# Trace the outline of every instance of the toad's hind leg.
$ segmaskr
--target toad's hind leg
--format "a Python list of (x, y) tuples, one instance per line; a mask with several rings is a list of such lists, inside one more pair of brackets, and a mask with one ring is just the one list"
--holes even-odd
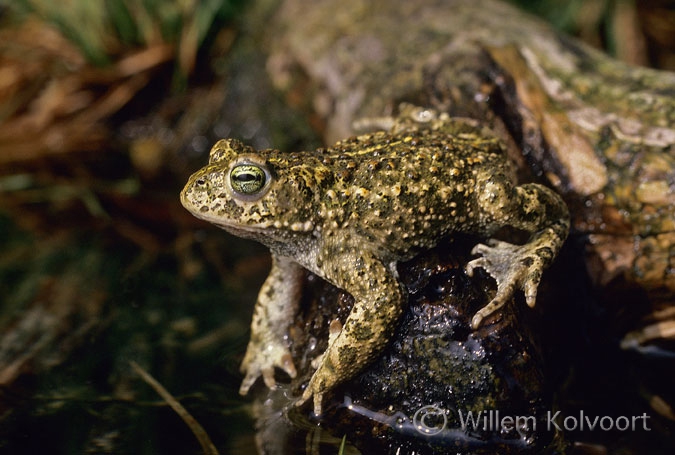
[(371, 255), (362, 253), (356, 260), (340, 259), (339, 255), (333, 258), (333, 264), (327, 263), (325, 269), (329, 271), (325, 277), (354, 296), (355, 303), (341, 331), (334, 337), (320, 360), (318, 367), (313, 375), (298, 404), (302, 403), (314, 396), (314, 414), (320, 415), (323, 394), (356, 375), (382, 351), (390, 339), (402, 312), (407, 295), (398, 280), (393, 265), (388, 267)]
[(474, 269), (479, 267), (484, 269), (497, 281), (497, 292), (493, 299), (473, 316), (471, 323), (473, 328), (477, 328), (484, 318), (504, 305), (517, 289), (523, 289), (528, 306), (533, 307), (536, 301), (537, 289), (544, 269), (550, 265), (560, 249), (568, 233), (569, 227), (569, 214), (567, 208), (561, 198), (551, 190), (539, 184), (527, 184), (514, 188), (508, 200), (508, 204), (497, 204), (500, 210), (504, 211), (500, 217), (502, 223), (531, 233), (528, 243), (521, 245), (516, 245), (492, 239), (485, 244), (476, 245), (471, 253), (481, 255), (467, 264), (467, 274), (472, 275)]

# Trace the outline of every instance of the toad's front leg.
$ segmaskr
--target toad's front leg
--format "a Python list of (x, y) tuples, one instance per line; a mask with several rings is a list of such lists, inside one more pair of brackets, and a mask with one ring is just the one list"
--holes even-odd
[[(486, 185), (485, 197), (494, 197), (494, 201), (486, 206), (493, 207), (499, 219), (503, 219), (503, 224), (527, 231), (532, 235), (525, 245), (516, 245), (496, 240), (491, 240), (474, 248), (472, 253), (482, 255), (467, 264), (467, 274), (472, 275), (474, 269), (479, 267), (484, 269), (497, 281), (497, 292), (493, 299), (475, 314), (470, 324), (474, 329), (478, 327), (484, 318), (504, 305), (517, 289), (523, 289), (528, 306), (534, 307), (536, 299), (537, 289), (544, 269), (549, 266), (559, 251), (569, 231), (569, 213), (563, 200), (551, 190), (539, 184), (527, 184), (513, 188), (507, 184), (502, 186), (496, 181)], [(502, 198), (504, 202), (498, 202), (497, 198)]]
[(355, 299), (354, 305), (340, 333), (332, 341), (322, 356), (318, 367), (298, 403), (298, 406), (314, 396), (314, 414), (321, 415), (323, 394), (340, 384), (352, 378), (380, 354), (392, 336), (407, 300), (407, 294), (397, 278), (394, 265), (385, 265), (371, 254), (362, 252), (357, 255), (351, 249), (348, 253), (342, 244), (340, 254), (326, 254), (327, 260), (322, 264), (326, 279), (349, 292)]
[(272, 268), (259, 293), (253, 316), (251, 327), (251, 336), (244, 359), (241, 366), (241, 371), (246, 374), (239, 391), (244, 396), (261, 374), (265, 383), (270, 389), (275, 388), (274, 369), (279, 367), (292, 377), (296, 377), (296, 370), (285, 339), (286, 332), (297, 311), (304, 271), (302, 267), (292, 260), (288, 258), (273, 255), (273, 261)]

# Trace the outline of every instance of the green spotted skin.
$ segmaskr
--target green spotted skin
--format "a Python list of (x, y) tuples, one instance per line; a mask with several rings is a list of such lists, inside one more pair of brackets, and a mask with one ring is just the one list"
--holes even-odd
[(208, 165), (192, 175), (181, 194), (182, 205), (197, 217), (213, 223), (235, 235), (256, 240), (270, 247), (274, 265), (260, 292), (253, 316), (251, 339), (241, 368), (245, 376), (240, 391), (244, 395), (260, 375), (269, 387), (275, 387), (274, 368), (279, 367), (293, 377), (297, 374), (284, 337), (297, 310), (303, 267), (350, 293), (356, 302), (340, 331), (333, 331), (328, 348), (316, 361), (317, 369), (298, 403), (314, 398), (314, 412), (320, 415), (322, 395), (354, 376), (380, 353), (388, 342), (407, 301), (407, 292), (396, 275), (396, 262), (409, 259), (456, 232), (476, 234), (487, 238), (506, 225), (531, 233), (527, 244), (517, 245), (491, 240), (474, 248), (477, 257), (465, 266), (469, 275), (478, 267), (485, 269), (498, 283), (494, 298), (469, 321), (476, 329), (485, 317), (502, 307), (518, 288), (524, 292), (528, 305), (533, 306), (543, 270), (553, 261), (570, 229), (567, 207), (556, 193), (538, 184), (513, 185), (512, 171), (501, 142), (489, 131), (463, 119), (454, 119), (426, 110), (416, 110), (394, 119), (390, 131), (381, 131), (340, 141), (331, 147), (309, 152), (283, 153), (273, 149), (257, 151), (233, 139), (224, 139), (213, 145)]

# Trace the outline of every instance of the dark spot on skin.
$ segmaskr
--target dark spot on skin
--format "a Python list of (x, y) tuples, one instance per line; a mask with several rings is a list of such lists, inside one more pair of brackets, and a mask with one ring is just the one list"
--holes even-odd
[(348, 330), (352, 334), (353, 338), (359, 341), (366, 341), (371, 339), (374, 335), (371, 325), (369, 320), (364, 322), (358, 322), (351, 325)]
[(539, 247), (535, 252), (538, 256), (542, 258), (547, 259), (553, 258), (554, 254), (552, 250), (548, 247)]
[(339, 351), (340, 363), (344, 365), (352, 365), (356, 363), (358, 356), (357, 351), (355, 348), (348, 346), (342, 346)]

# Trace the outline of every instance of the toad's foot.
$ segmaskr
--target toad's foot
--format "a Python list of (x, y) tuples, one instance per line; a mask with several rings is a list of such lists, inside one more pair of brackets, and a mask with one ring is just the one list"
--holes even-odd
[(520, 246), (492, 239), (485, 244), (478, 244), (472, 249), (472, 254), (478, 254), (482, 256), (469, 262), (466, 267), (467, 274), (472, 277), (474, 268), (482, 268), (490, 274), (497, 282), (497, 292), (493, 299), (475, 314), (471, 321), (472, 328), (476, 329), (485, 317), (491, 314), (503, 306), (514, 293), (516, 289), (523, 289), (527, 303), (531, 308), (535, 305), (537, 290), (545, 265), (541, 255), (537, 253), (535, 245), (527, 244)]
[(321, 362), (318, 368), (312, 376), (303, 394), (296, 404), (299, 407), (312, 397), (313, 397), (313, 409), (314, 415), (319, 416), (322, 414), (322, 403), (324, 392), (335, 384), (335, 372), (330, 362), (326, 362), (326, 356), (324, 352), (321, 358)]
[(284, 371), (292, 378), (296, 377), (297, 372), (288, 349), (281, 341), (271, 341), (256, 343), (251, 341), (248, 346), (247, 351), (240, 369), (245, 375), (239, 390), (240, 395), (246, 395), (253, 384), (254, 384), (258, 377), (262, 375), (264, 382), (269, 389), (276, 389), (276, 383), (274, 377), (274, 368), (279, 367)]
[(310, 381), (307, 388), (301, 397), (297, 402), (296, 405), (299, 406), (303, 405), (307, 400), (313, 396), (313, 412), (315, 416), (320, 416), (322, 413), (322, 408), (323, 392), (316, 391), (312, 393), (312, 381)]
[[(318, 416), (322, 413), (322, 404), (323, 392), (327, 381), (321, 378), (327, 373), (324, 373), (327, 367), (323, 367), (325, 357), (328, 351), (326, 351), (312, 361), (311, 366), (317, 369), (311, 379), (301, 398), (296, 402), (297, 406), (304, 404), (313, 394), (314, 398), (314, 414)], [(329, 337), (328, 346), (332, 345), (342, 330), (342, 325), (338, 319), (334, 319), (329, 326)], [(328, 373), (333, 377), (335, 373)], [(317, 384), (323, 384), (319, 388)]]

